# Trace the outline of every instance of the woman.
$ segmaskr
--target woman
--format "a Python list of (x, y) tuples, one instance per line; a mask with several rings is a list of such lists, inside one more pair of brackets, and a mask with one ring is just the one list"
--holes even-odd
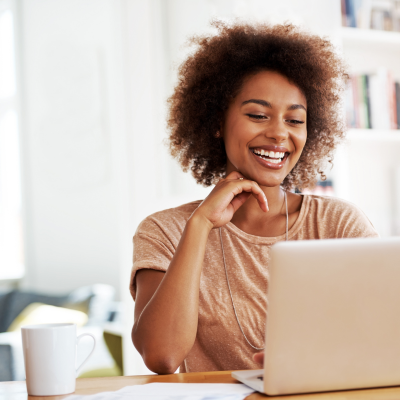
[(339, 109), (340, 97), (347, 75), (343, 64), (328, 41), (300, 31), (291, 25), (273, 26), (226, 25), (216, 22), (218, 35), (192, 39), (197, 49), (180, 68), (178, 84), (170, 100), (170, 149), (185, 170), (190, 169), (198, 183), (215, 186), (208, 198), (151, 215), (140, 224), (134, 238), (134, 261), (130, 289), (135, 302), (135, 320), (132, 332), (133, 342), (149, 369), (157, 373), (172, 373), (180, 366), (180, 372), (251, 369), (258, 367), (261, 360), (267, 307), (268, 261), (270, 246), (278, 241), (378, 236), (366, 216), (354, 205), (338, 199), (294, 193), (294, 189), (312, 186), (323, 170), (326, 160), (330, 161), (335, 147), (345, 133)]

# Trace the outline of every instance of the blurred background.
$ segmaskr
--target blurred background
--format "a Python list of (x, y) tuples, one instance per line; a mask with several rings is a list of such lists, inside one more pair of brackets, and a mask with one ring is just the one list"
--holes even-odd
[[(128, 290), (132, 251), (132, 237), (139, 222), (153, 212), (205, 197), (211, 190), (197, 185), (189, 174), (184, 174), (171, 158), (163, 141), (166, 137), (166, 101), (176, 83), (176, 67), (192, 50), (184, 45), (190, 35), (214, 32), (209, 23), (212, 19), (258, 21), (274, 23), (291, 22), (317, 34), (329, 37), (349, 64), (351, 77), (346, 93), (343, 114), (349, 128), (347, 140), (337, 151), (333, 169), (327, 169), (328, 180), (317, 185), (313, 193), (338, 196), (357, 204), (368, 216), (382, 237), (400, 234), (400, 86), (400, 22), (400, 0), (162, 0), (0, 0), (0, 380), (22, 380), (24, 376), (19, 327), (24, 324), (66, 320), (76, 322), (81, 330), (95, 334), (99, 344), (93, 357), (83, 371), (83, 376), (104, 376), (148, 373), (130, 340), (134, 305)], [(92, 345), (83, 341), (79, 357), (84, 357)]]

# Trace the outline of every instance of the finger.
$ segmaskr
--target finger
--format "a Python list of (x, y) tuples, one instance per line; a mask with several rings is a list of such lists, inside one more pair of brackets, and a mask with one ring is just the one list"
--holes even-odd
[(228, 180), (233, 180), (243, 178), (245, 178), (244, 175), (243, 175), (238, 171), (234, 171), (232, 172), (228, 175), (227, 175), (225, 179)]
[(263, 364), (264, 360), (264, 352), (258, 352), (260, 353), (256, 353), (253, 355), (253, 359), (256, 363), (260, 364)]
[(240, 208), (251, 195), (251, 193), (249, 192), (243, 192), (235, 196), (231, 202), (231, 204), (233, 207), (235, 212)]
[(265, 194), (260, 187), (256, 182), (252, 182), (254, 189), (252, 192), (252, 194), (256, 199), (257, 200), (260, 207), (264, 212), (268, 212), (269, 210), (268, 202)]
[(253, 192), (252, 194), (256, 199), (257, 200), (260, 207), (264, 212), (268, 212), (269, 210), (268, 202), (265, 194), (260, 187), (260, 192), (262, 193), (257, 194)]
[(244, 179), (239, 181), (231, 181), (231, 184), (235, 183), (235, 186), (233, 190), (234, 195), (238, 195), (240, 193), (244, 191), (251, 192), (257, 201), (261, 209), (265, 212), (269, 211), (268, 202), (266, 197), (264, 193), (256, 182)]

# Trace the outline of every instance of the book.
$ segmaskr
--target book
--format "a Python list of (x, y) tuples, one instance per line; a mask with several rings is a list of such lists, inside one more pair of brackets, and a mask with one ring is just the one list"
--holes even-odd
[(376, 74), (360, 74), (351, 76), (346, 88), (345, 95), (345, 110), (347, 126), (350, 128), (367, 129), (398, 129), (400, 125), (400, 84), (394, 81), (391, 73), (387, 69), (382, 67), (377, 69)]
[(388, 78), (387, 82), (388, 86), (388, 99), (389, 107), (390, 119), (390, 123), (391, 129), (396, 129), (397, 127), (397, 116), (396, 95), (396, 87), (391, 73), (389, 71), (388, 73)]
[(313, 188), (309, 189), (305, 189), (302, 191), (296, 191), (296, 193), (309, 194), (327, 196), (335, 196), (333, 181), (329, 179), (328, 179), (324, 181), (319, 180)]
[(370, 91), (370, 86), (369, 88), (370, 83), (370, 79), (369, 75), (364, 75), (365, 83), (365, 99), (367, 111), (367, 118), (368, 128), (372, 128), (371, 114), (371, 110)]
[(356, 122), (354, 108), (354, 99), (353, 94), (352, 83), (350, 80), (347, 84), (345, 94), (345, 105), (346, 123), (349, 128), (356, 128)]
[(357, 27), (356, 22), (354, 6), (354, 4), (353, 0), (345, 0), (345, 16), (344, 18), (345, 22), (345, 26), (352, 27)]
[(400, 0), (341, 0), (342, 24), (344, 26), (365, 29), (372, 29), (392, 31), (400, 31)]
[(395, 85), (396, 103), (396, 107), (397, 125), (397, 129), (400, 129), (400, 83), (396, 82)]

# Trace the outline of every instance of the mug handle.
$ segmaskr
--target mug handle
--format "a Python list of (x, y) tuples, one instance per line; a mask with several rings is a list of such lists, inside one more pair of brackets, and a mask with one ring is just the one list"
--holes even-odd
[(76, 375), (82, 367), (88, 360), (93, 353), (95, 349), (96, 345), (96, 341), (94, 336), (92, 334), (88, 333), (84, 333), (84, 334), (79, 335), (76, 340), (77, 347), (80, 340), (81, 339), (85, 336), (90, 336), (93, 340), (93, 347), (90, 353), (89, 354), (76, 370)]

